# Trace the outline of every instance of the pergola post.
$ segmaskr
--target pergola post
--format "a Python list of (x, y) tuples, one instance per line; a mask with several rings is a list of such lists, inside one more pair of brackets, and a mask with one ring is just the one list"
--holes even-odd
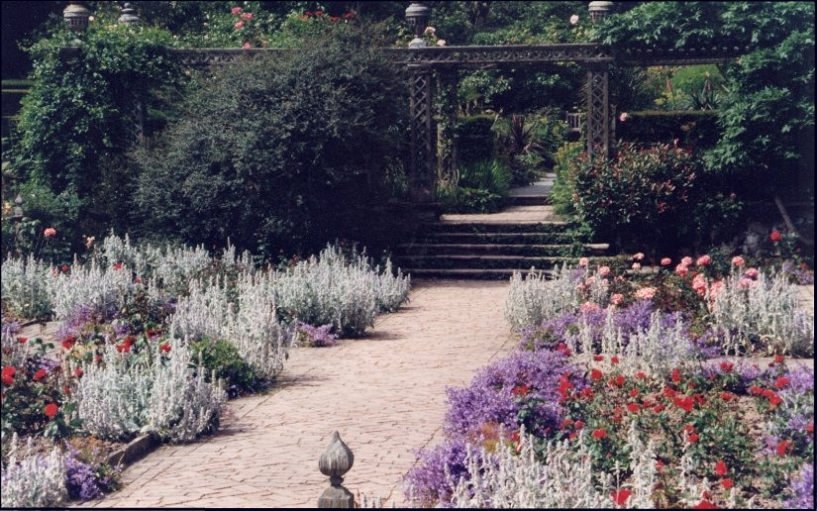
[[(434, 158), (436, 151), (432, 132), (433, 126), (432, 112), (433, 82), (432, 68), (427, 65), (410, 66), (410, 115), (411, 157), (408, 181), (410, 198), (413, 202), (428, 203), (434, 201), (436, 193)], [(419, 51), (426, 46), (423, 36), (430, 14), (431, 9), (421, 2), (412, 2), (406, 10), (406, 19), (416, 35), (409, 45), (409, 51)]]
[[(613, 115), (611, 110), (609, 92), (609, 64), (605, 62), (589, 62), (587, 70), (587, 115), (586, 119), (587, 137), (587, 150), (590, 157), (608, 157), (613, 144), (613, 137), (612, 132), (614, 125)], [(610, 13), (613, 5), (612, 1), (591, 1), (588, 7), (589, 14), (593, 24), (598, 23)]]
[(436, 153), (437, 180), (442, 186), (458, 183), (457, 161), (455, 137), (457, 110), (457, 96), (458, 74), (456, 69), (438, 70), (439, 95), (443, 99), (437, 125), (437, 136)]

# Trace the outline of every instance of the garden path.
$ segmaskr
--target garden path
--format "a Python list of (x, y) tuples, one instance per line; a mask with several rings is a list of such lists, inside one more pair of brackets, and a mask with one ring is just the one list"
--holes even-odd
[(441, 427), (446, 407), (446, 386), (462, 386), (491, 359), (510, 350), (511, 339), (502, 309), (508, 286), (507, 282), (440, 281), (415, 283), (410, 303), (398, 312), (380, 317), (367, 338), (342, 341), (333, 348), (295, 349), (274, 392), (233, 400), (218, 434), (189, 445), (164, 445), (123, 472), (124, 489), (86, 507), (313, 507), (329, 481), (318, 471), (318, 460), (336, 429), (355, 454), (355, 462), (344, 483), (352, 492), (386, 500), (386, 505), (403, 503), (401, 477), (413, 466), (415, 449), (442, 441)]

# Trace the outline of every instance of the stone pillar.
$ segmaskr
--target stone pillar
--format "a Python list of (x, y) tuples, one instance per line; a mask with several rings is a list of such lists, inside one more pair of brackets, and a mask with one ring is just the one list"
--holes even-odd
[(343, 480), (343, 475), (350, 470), (354, 462), (354, 454), (341, 439), (337, 430), (333, 435), (327, 450), (321, 456), (319, 462), (319, 469), (325, 475), (330, 477), (330, 487), (325, 490), (318, 500), (317, 508), (355, 508), (354, 495), (341, 484)]

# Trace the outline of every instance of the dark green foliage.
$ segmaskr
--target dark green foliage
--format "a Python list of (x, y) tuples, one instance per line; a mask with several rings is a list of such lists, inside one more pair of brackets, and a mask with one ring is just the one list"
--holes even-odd
[(549, 195), (549, 200), (558, 214), (573, 216), (576, 212), (574, 198), (576, 174), (579, 167), (576, 163), (583, 151), (585, 145), (584, 141), (566, 143), (559, 148), (555, 154), (555, 161), (554, 170), (556, 175), (553, 186)]
[(713, 179), (702, 176), (702, 164), (699, 158), (687, 150), (669, 145), (659, 145), (644, 149), (628, 144), (622, 144), (615, 159), (609, 161), (596, 159), (590, 162), (584, 154), (576, 163), (575, 176), (576, 207), (580, 220), (584, 221), (600, 236), (626, 250), (643, 250), (646, 243), (660, 254), (674, 254), (682, 247), (714, 243), (732, 236), (740, 218), (741, 205), (733, 194), (724, 193)]
[(498, 211), (501, 207), (510, 187), (511, 175), (508, 169), (499, 160), (485, 160), (462, 167), (458, 185), (450, 189), (442, 189), (437, 193), (447, 212), (471, 212), (482, 213)]
[[(112, 226), (123, 229), (127, 223), (133, 176), (125, 163), (125, 152), (137, 141), (136, 122), (136, 105), (140, 102), (150, 109), (162, 108), (165, 102), (156, 91), (176, 84), (182, 74), (168, 56), (166, 45), (173, 43), (170, 34), (159, 30), (94, 24), (82, 36), (81, 42), (74, 41), (75, 35), (61, 31), (34, 44), (29, 51), (34, 61), (33, 86), (23, 100), (13, 146), (7, 156), (19, 183), (28, 183), (26, 187), (43, 189), (38, 197), (24, 196), (24, 213), (44, 224), (56, 227), (63, 239), (69, 239), (74, 249), (82, 245), (82, 234), (100, 234)], [(75, 44), (79, 47), (71, 51), (65, 49)]]
[(401, 160), (405, 129), (405, 91), (398, 72), (376, 48), (383, 43), (365, 38), (366, 29), (356, 30), (352, 26), (328, 39), (313, 40), (289, 56), (235, 63), (213, 78), (201, 79), (189, 90), (180, 120), (169, 127), (154, 150), (136, 152), (141, 172), (136, 198), (147, 230), (209, 245), (225, 245), (228, 238), (238, 246), (268, 256), (287, 251), (316, 249), (329, 240), (346, 236), (351, 225), (365, 225), (370, 205), (386, 197), (385, 174)]
[(749, 51), (723, 70), (726, 88), (719, 99), (719, 122), (722, 134), (721, 140), (705, 157), (707, 169), (729, 173), (739, 172), (743, 182), (752, 184), (743, 191), (758, 196), (767, 195), (791, 179), (801, 159), (813, 158), (814, 100), (814, 3), (808, 2), (645, 2), (622, 14), (609, 17), (597, 33), (603, 43), (616, 47), (671, 48), (725, 46), (747, 46)]
[(216, 378), (224, 380), (225, 388), (231, 398), (242, 394), (259, 390), (263, 385), (263, 383), (248, 364), (243, 360), (234, 345), (224, 340), (213, 340), (205, 338), (193, 342), (190, 347), (196, 361), (200, 359), (209, 379), (214, 372)]
[(489, 160), (492, 156), (492, 149), (494, 136), (491, 128), (494, 122), (494, 116), (488, 115), (476, 115), (462, 118), (458, 120), (455, 136), (456, 138), (458, 162), (463, 166), (467, 166), (482, 160)]
[(719, 141), (719, 132), (717, 122), (717, 112), (707, 111), (641, 111), (627, 113), (628, 117), (625, 122), (617, 121), (616, 126), (616, 137), (626, 141), (644, 144), (653, 143), (672, 143), (676, 140), (685, 147), (704, 148), (712, 147)]

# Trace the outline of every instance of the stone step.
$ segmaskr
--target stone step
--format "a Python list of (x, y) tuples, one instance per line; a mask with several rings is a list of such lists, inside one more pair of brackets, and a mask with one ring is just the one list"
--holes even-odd
[(450, 244), (570, 244), (575, 239), (570, 235), (560, 232), (505, 232), (487, 231), (485, 232), (434, 232), (425, 234), (417, 239), (417, 243)]
[(534, 206), (549, 205), (549, 200), (546, 195), (513, 195), (505, 198), (503, 202), (507, 207), (520, 206)]
[(410, 255), (397, 258), (398, 265), (406, 271), (421, 269), (526, 269), (534, 268), (543, 269), (548, 269), (566, 262), (575, 263), (578, 258), (565, 256), (534, 257), (509, 255)]
[[(413, 280), (432, 279), (459, 280), (509, 280), (514, 273), (521, 270), (507, 269), (417, 269), (409, 272)], [(522, 271), (523, 275), (527, 275), (530, 271)]]
[[(487, 254), (517, 256), (568, 256), (573, 247), (571, 244), (560, 244), (494, 243), (413, 243), (398, 246), (398, 253), (406, 255), (426, 255), (430, 254), (447, 255)], [(585, 255), (605, 255), (609, 248), (609, 244), (583, 244)]]
[(474, 222), (470, 223), (450, 222), (443, 222), (428, 224), (422, 227), (423, 232), (432, 233), (460, 233), (464, 232), (473, 233), (486, 233), (490, 232), (503, 233), (551, 233), (564, 232), (568, 229), (569, 224), (565, 222), (552, 221), (554, 222), (506, 223), (502, 223)]

